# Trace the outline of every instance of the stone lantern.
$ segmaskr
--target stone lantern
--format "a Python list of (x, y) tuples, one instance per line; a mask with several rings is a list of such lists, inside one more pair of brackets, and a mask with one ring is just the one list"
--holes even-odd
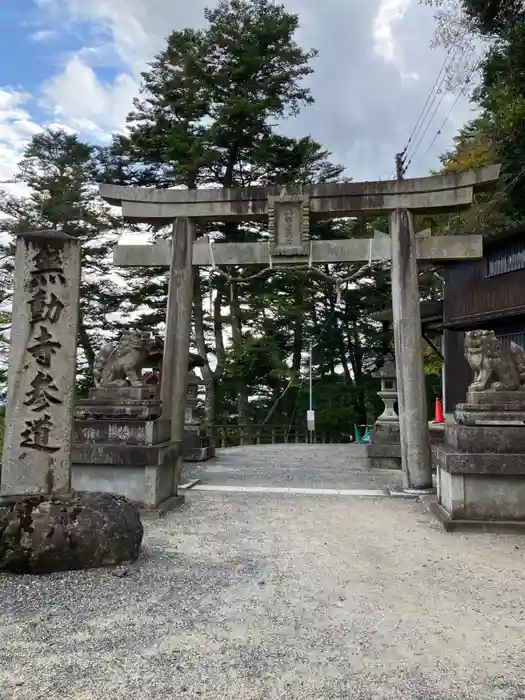
[(184, 460), (190, 462), (205, 461), (215, 456), (215, 447), (211, 438), (206, 429), (201, 426), (201, 422), (195, 412), (198, 402), (198, 388), (203, 382), (192, 370), (188, 372), (185, 418), (184, 449)]
[(382, 413), (377, 419), (372, 429), (370, 442), (365, 449), (372, 468), (395, 469), (401, 469), (401, 453), (399, 419), (394, 407), (398, 399), (395, 361), (393, 355), (387, 355), (381, 368), (371, 376), (381, 380), (381, 389), (377, 392), (384, 404), (384, 409)]
[(383, 412), (378, 418), (376, 422), (381, 423), (399, 423), (399, 418), (394, 407), (398, 399), (395, 361), (393, 355), (387, 355), (383, 366), (371, 376), (381, 379), (381, 389), (377, 393), (382, 400), (385, 407)]
[(198, 403), (198, 387), (201, 382), (194, 371), (189, 371), (187, 383), (187, 394), (185, 416), (185, 426), (198, 426), (200, 422), (194, 413)]

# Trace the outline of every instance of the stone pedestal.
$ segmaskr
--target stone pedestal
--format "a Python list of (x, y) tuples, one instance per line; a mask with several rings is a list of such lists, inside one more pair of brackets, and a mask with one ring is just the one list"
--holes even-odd
[(184, 438), (184, 460), (190, 462), (196, 462), (205, 461), (214, 457), (216, 453), (215, 446), (207, 432), (201, 425), (199, 418), (195, 415), (195, 410), (198, 400), (198, 386), (201, 382), (194, 372), (190, 371), (188, 375), (186, 408)]
[(104, 491), (128, 497), (141, 507), (152, 508), (176, 496), (180, 475), (176, 473), (176, 464), (182, 448), (180, 444), (170, 440), (170, 421), (161, 419), (159, 391), (158, 386), (99, 388), (91, 390), (88, 399), (78, 402), (75, 413), (72, 461), (72, 487), (77, 490), (90, 491)]
[(521, 426), (525, 424), (525, 391), (484, 391), (480, 392), (467, 392), (466, 403), (457, 405), (454, 416), (457, 423), (470, 426), (511, 425)]
[(381, 379), (381, 388), (378, 394), (384, 404), (384, 411), (378, 418), (371, 431), (370, 441), (366, 447), (369, 463), (372, 468), (392, 469), (401, 469), (401, 451), (399, 418), (394, 407), (398, 399), (396, 380), (396, 368), (394, 359), (391, 355), (386, 357), (383, 367), (372, 375)]
[(465, 404), (458, 404), (455, 415), (456, 424), (445, 424), (444, 444), (432, 446), (432, 456), (437, 472), (438, 498), (434, 510), (447, 529), (458, 529), (465, 525), (483, 527), (500, 524), (525, 525), (525, 391), (503, 392), (487, 392), (469, 392)]
[(430, 446), (438, 444), (442, 444), (444, 442), (445, 428), (445, 423), (436, 423), (431, 420), (428, 424), (429, 432)]
[(372, 428), (370, 442), (366, 448), (367, 455), (369, 459), (371, 468), (390, 469), (401, 469), (401, 452), (399, 423), (387, 425), (382, 423), (377, 422)]

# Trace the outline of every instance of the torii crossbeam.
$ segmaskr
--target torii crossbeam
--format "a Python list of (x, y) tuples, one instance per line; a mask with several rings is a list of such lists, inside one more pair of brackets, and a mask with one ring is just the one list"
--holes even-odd
[[(406, 487), (418, 489), (432, 488), (421, 334), (417, 261), (445, 261), (482, 258), (482, 236), (418, 237), (414, 233), (413, 214), (435, 214), (460, 210), (471, 206), (475, 192), (498, 180), (500, 165), (454, 174), (406, 180), (317, 185), (285, 189), (257, 187), (241, 189), (166, 190), (127, 187), (104, 184), (100, 186), (100, 194), (108, 203), (121, 207), (124, 218), (131, 221), (160, 224), (174, 223), (172, 241), (148, 245), (116, 246), (113, 261), (120, 266), (170, 266), (170, 278), (162, 386), (163, 415), (172, 421), (172, 440), (181, 441), (184, 429), (184, 405), (190, 334), (193, 287), (193, 268), (200, 265), (266, 265), (270, 259), (274, 265), (391, 261), (394, 331), (399, 399), (402, 458)], [(377, 233), (370, 239), (311, 241), (309, 233), (311, 220), (354, 216), (370, 217), (388, 214), (390, 222), (390, 236)], [(270, 242), (248, 243), (211, 243), (196, 239), (197, 221), (268, 221)]]

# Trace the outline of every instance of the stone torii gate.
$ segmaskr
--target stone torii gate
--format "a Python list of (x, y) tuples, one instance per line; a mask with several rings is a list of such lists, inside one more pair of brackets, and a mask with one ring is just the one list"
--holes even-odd
[[(285, 192), (276, 187), (254, 187), (239, 189), (166, 190), (102, 184), (99, 193), (110, 204), (121, 207), (124, 219), (136, 222), (174, 225), (171, 241), (145, 245), (120, 245), (115, 248), (114, 261), (117, 266), (138, 267), (170, 267), (167, 319), (161, 391), (163, 417), (171, 419), (171, 440), (183, 440), (187, 373), (193, 294), (193, 271), (195, 266), (252, 265), (291, 265), (391, 260), (393, 319), (398, 387), (402, 461), (406, 488), (429, 489), (432, 485), (423, 361), (417, 261), (435, 262), (482, 258), (482, 236), (419, 237), (414, 233), (413, 214), (437, 214), (469, 208), (476, 191), (494, 183), (499, 177), (500, 165), (455, 174), (406, 180), (317, 185), (287, 188)], [(390, 224), (390, 236), (376, 232), (371, 239), (312, 241), (309, 234), (310, 220), (356, 216), (370, 217), (388, 215)], [(206, 239), (196, 240), (197, 221), (268, 221), (270, 242), (209, 243)]]

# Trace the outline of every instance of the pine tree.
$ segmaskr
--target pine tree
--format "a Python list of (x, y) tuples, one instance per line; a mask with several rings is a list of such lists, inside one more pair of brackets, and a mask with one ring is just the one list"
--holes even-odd
[[(339, 177), (343, 169), (330, 163), (326, 152), (312, 138), (290, 139), (278, 133), (275, 123), (314, 101), (301, 80), (312, 72), (310, 62), (317, 52), (303, 50), (294, 40), (299, 19), (271, 0), (221, 0), (215, 9), (204, 11), (208, 26), (203, 31), (187, 30), (171, 33), (165, 49), (157, 56), (143, 75), (141, 93), (128, 120), (129, 134), (115, 139), (106, 157), (106, 180), (165, 187), (183, 186), (189, 189), (212, 185), (226, 188), (259, 184), (286, 184), (325, 181)], [(245, 329), (250, 323), (244, 302), (252, 297), (253, 285), (241, 286), (227, 282), (217, 275), (213, 276), (213, 316), (207, 318), (202, 311), (202, 300), (211, 293), (206, 273), (201, 273), (195, 296), (196, 342), (201, 355), (214, 346), (220, 362), (213, 373), (208, 363), (203, 370), (205, 378), (216, 390), (219, 378), (223, 378), (222, 387), (229, 386), (236, 399), (238, 420), (246, 424), (250, 417), (246, 376), (241, 374), (241, 357), (245, 357), (247, 348)], [(140, 272), (140, 281), (133, 285), (130, 300), (144, 299), (142, 292), (145, 287), (150, 295), (147, 323), (159, 322), (165, 305), (166, 277), (155, 270)], [(263, 228), (230, 223), (214, 227), (203, 227), (202, 232), (213, 231), (223, 240), (258, 240), (264, 233)], [(228, 307), (232, 348), (226, 351), (224, 307)], [(212, 405), (208, 415), (212, 421), (214, 412)]]
[[(79, 349), (79, 371), (82, 377), (81, 386), (86, 387), (91, 381), (94, 356), (108, 326), (108, 315), (120, 309), (122, 291), (115, 282), (115, 272), (110, 259), (111, 248), (116, 239), (121, 222), (99, 198), (95, 181), (100, 165), (97, 158), (97, 149), (65, 131), (48, 131), (35, 135), (24, 151), (16, 180), (26, 185), (28, 193), (23, 197), (0, 192), (0, 230), (12, 235), (11, 241), (3, 246), (0, 275), (12, 279), (14, 244), (14, 237), (17, 233), (41, 229), (57, 229), (82, 240), (82, 276), (80, 296)], [(11, 283), (3, 287), (3, 294), (12, 294)]]

